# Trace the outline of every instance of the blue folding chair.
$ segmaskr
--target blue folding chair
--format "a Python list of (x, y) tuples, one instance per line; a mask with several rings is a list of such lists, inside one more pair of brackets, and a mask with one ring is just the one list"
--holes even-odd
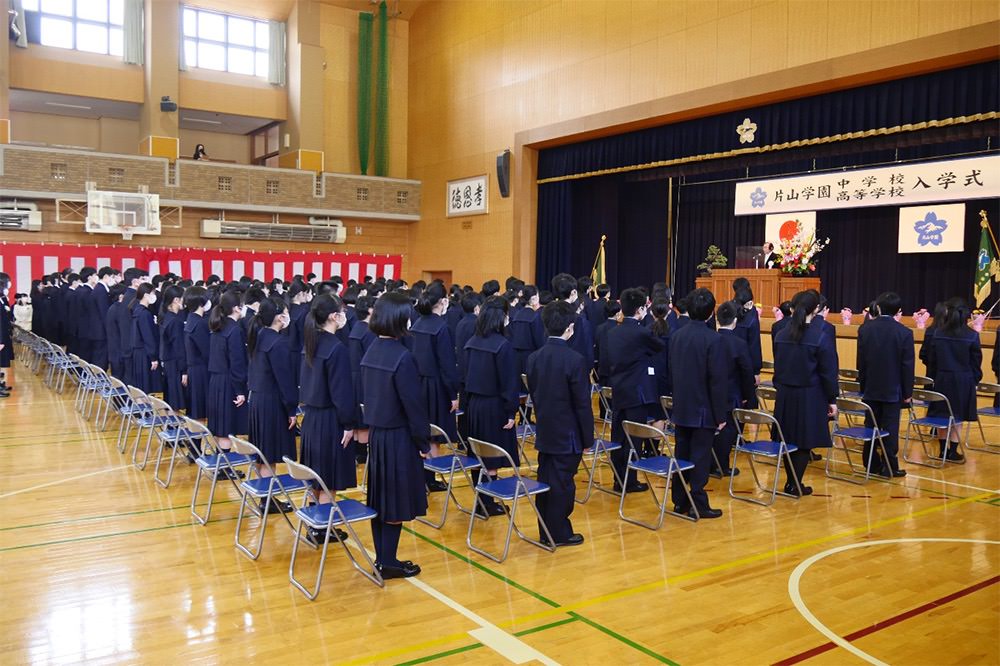
[[(526, 444), (529, 437), (534, 441), (536, 433), (535, 425), (530, 423), (528, 410), (531, 406), (531, 401), (530, 394), (526, 392), (519, 393), (518, 413), (520, 422), (515, 426), (516, 430), (516, 437), (519, 453), (522, 460), (532, 471), (536, 468), (526, 453)], [(526, 379), (524, 375), (521, 376)]]
[(118, 413), (121, 418), (116, 445), (119, 452), (124, 455), (128, 448), (129, 436), (133, 427), (139, 428), (138, 423), (141, 418), (152, 413), (152, 407), (148, 396), (141, 390), (133, 386), (127, 386), (127, 396), (122, 402), (118, 409)]
[[(474, 503), (478, 504), (483, 496), (490, 497), (501, 502), (505, 505), (508, 524), (502, 555), (497, 556), (473, 544), (472, 539), (474, 526), (477, 522), (475, 512), (471, 513), (467, 536), (467, 546), (472, 550), (498, 563), (504, 562), (509, 552), (512, 532), (516, 532), (519, 538), (552, 553), (555, 549), (554, 540), (534, 501), (534, 496), (551, 490), (548, 485), (523, 476), (506, 450), (493, 444), (470, 437), (468, 441), (468, 445), (480, 464), (480, 483), (475, 486)], [(517, 510), (521, 499), (525, 499), (533, 509), (539, 525), (543, 530), (546, 543), (528, 537), (516, 524)], [(512, 476), (486, 481), (484, 458), (504, 458), (512, 471)]]
[[(201, 444), (203, 454), (195, 460), (196, 472), (191, 501), (191, 514), (199, 524), (204, 525), (209, 521), (219, 477), (226, 477), (239, 494), (240, 489), (237, 483), (238, 473), (237, 469), (250, 466), (253, 460), (250, 456), (220, 449), (216, 440), (205, 424), (185, 417), (184, 427), (193, 432), (198, 433), (197, 441)], [(210, 477), (210, 486), (205, 514), (199, 514), (196, 508), (202, 477)]]
[[(172, 407), (162, 399), (147, 395), (151, 411), (147, 414), (140, 416), (137, 422), (139, 427), (136, 438), (132, 456), (132, 463), (140, 470), (144, 470), (149, 458), (154, 434), (158, 435), (166, 429), (173, 427), (178, 427), (184, 423), (185, 417), (175, 413)], [(147, 434), (142, 461), (138, 461), (139, 441), (142, 430), (146, 430)]]
[[(252, 560), (257, 560), (261, 554), (267, 526), (267, 520), (272, 505), (278, 501), (284, 501), (293, 506), (291, 493), (308, 491), (309, 487), (306, 481), (294, 478), (289, 474), (278, 474), (260, 450), (248, 441), (237, 437), (231, 437), (230, 442), (235, 453), (251, 457), (267, 472), (268, 476), (261, 476), (256, 465), (250, 465), (247, 476), (239, 485), (241, 493), (241, 501), (237, 518), (234, 541), (236, 549)], [(248, 506), (251, 513), (260, 519), (259, 527), (256, 543), (252, 548), (241, 541), (241, 530)], [(299, 532), (284, 512), (279, 511), (291, 531), (300, 539)], [(257, 500), (258, 504), (250, 500)]]
[[(913, 405), (910, 406), (910, 413), (903, 450), (903, 459), (908, 463), (939, 469), (944, 467), (945, 463), (965, 464), (964, 455), (960, 461), (952, 461), (947, 459), (947, 446), (945, 452), (938, 451), (936, 455), (928, 447), (929, 441), (937, 444), (937, 430), (943, 428), (946, 432), (945, 441), (949, 443), (951, 434), (959, 428), (954, 418), (954, 413), (947, 397), (938, 391), (919, 389), (914, 389), (912, 393), (913, 401), (928, 405), (928, 410), (932, 403), (943, 403), (947, 409), (948, 415), (939, 417), (926, 416), (917, 418)], [(911, 458), (911, 431), (915, 431), (919, 439), (923, 455), (922, 459)], [(961, 442), (956, 442), (958, 447), (962, 446)]]
[(463, 506), (454, 493), (456, 472), (460, 472), (468, 482), (469, 486), (473, 486), (473, 480), (470, 473), (482, 468), (478, 459), (462, 454), (448, 436), (443, 429), (434, 424), (430, 424), (431, 437), (443, 440), (437, 444), (446, 448), (447, 454), (424, 459), (423, 465), (424, 469), (447, 478), (447, 486), (442, 513), (439, 520), (435, 522), (423, 517), (417, 517), (416, 520), (436, 529), (440, 529), (445, 523), (450, 502), (453, 502), (460, 511), (467, 514), (474, 513), (469, 509)]
[[(310, 468), (284, 457), (291, 478), (309, 485), (311, 489), (303, 494), (301, 506), (294, 513), (298, 519), (289, 567), (290, 582), (310, 600), (315, 600), (319, 593), (331, 536), (340, 543), (355, 569), (368, 579), (380, 587), (384, 587), (384, 581), (367, 550), (360, 540), (353, 526), (354, 523), (370, 521), (378, 515), (376, 511), (355, 500), (345, 499), (324, 503), (318, 503), (315, 488), (330, 497), (334, 496), (318, 474)], [(295, 567), (300, 542), (304, 541), (303, 527), (324, 531), (324, 537), (317, 576), (312, 589), (308, 589), (295, 577)], [(367, 570), (361, 566), (349, 547), (348, 541), (353, 541), (367, 566)], [(349, 536), (347, 540), (342, 539), (336, 528), (343, 528)]]
[[(730, 474), (729, 493), (732, 498), (770, 507), (778, 494), (797, 499), (802, 495), (802, 488), (797, 478), (792, 477), (797, 490), (797, 494), (786, 493), (778, 490), (783, 460), (791, 467), (790, 453), (796, 451), (798, 447), (787, 443), (776, 419), (769, 413), (759, 410), (734, 409), (733, 416), (738, 427), (738, 438), (734, 449), (733, 470), (735, 470), (740, 453), (746, 454), (754, 481), (756, 491), (769, 491), (770, 498), (767, 502), (750, 495), (735, 494), (734, 486), (735, 472)], [(755, 458), (759, 456), (774, 461), (773, 486), (769, 489), (762, 484), (756, 468)], [(762, 425), (766, 432), (777, 435), (777, 440), (772, 439), (748, 441), (744, 438), (744, 428), (748, 425), (756, 426), (756, 431), (760, 432)]]
[[(889, 432), (880, 428), (869, 405), (858, 399), (841, 397), (836, 400), (839, 413), (853, 414), (862, 417), (862, 425), (856, 426), (851, 423), (845, 428), (836, 423), (832, 432), (833, 447), (826, 457), (825, 471), (826, 477), (860, 485), (866, 483), (872, 475), (871, 469), (877, 444), (881, 452), (881, 459), (888, 462), (889, 458), (882, 438), (890, 436)], [(840, 473), (836, 468), (846, 464), (849, 470), (848, 474)], [(856, 465), (851, 454), (861, 456), (861, 465)], [(838, 449), (844, 453), (843, 461), (835, 459)], [(864, 449), (866, 445), (869, 451), (867, 460), (864, 459)], [(863, 424), (872, 423), (871, 427)]]
[[(773, 377), (774, 365), (773, 361), (762, 360), (762, 371), (764, 370), (769, 371)], [(773, 387), (774, 385), (772, 380), (762, 380), (759, 385), (766, 387)]]
[[(622, 425), (630, 447), (628, 465), (628, 469), (643, 474), (650, 493), (658, 510), (658, 518), (656, 523), (648, 523), (625, 515), (624, 507), (627, 490), (626, 484), (622, 483), (619, 507), (619, 516), (624, 521), (656, 531), (662, 526), (666, 513), (694, 522), (700, 517), (682, 473), (694, 468), (694, 464), (689, 461), (677, 458), (665, 432), (648, 424), (625, 420)], [(676, 475), (696, 516), (695, 517), (666, 509), (671, 501), (670, 486)], [(658, 455), (641, 459), (638, 454), (639, 446), (636, 439), (653, 441)], [(662, 478), (666, 482), (662, 499), (658, 497), (650, 477)], [(667, 455), (661, 453), (665, 448)]]
[(1000, 454), (1000, 443), (991, 443), (986, 439), (983, 420), (1000, 418), (1000, 407), (994, 407), (996, 397), (1000, 394), (1000, 384), (982, 382), (977, 385), (977, 393), (984, 395), (990, 399), (991, 405), (977, 409), (978, 425), (983, 442), (982, 446), (972, 446), (969, 436), (970, 429), (966, 429), (965, 449), (996, 454)]
[(613, 422), (613, 411), (611, 406), (613, 402), (613, 389), (609, 386), (601, 386), (598, 392), (598, 399), (603, 411), (603, 417), (601, 420), (601, 438), (606, 441), (609, 441)]
[[(194, 461), (201, 453), (201, 440), (208, 428), (194, 430), (188, 427), (186, 421), (182, 418), (176, 423), (168, 424), (157, 430), (158, 447), (154, 469), (154, 480), (160, 485), (165, 488), (169, 487), (177, 459), (190, 457)], [(170, 449), (170, 459), (166, 477), (162, 479), (158, 476), (163, 459), (164, 451)]]

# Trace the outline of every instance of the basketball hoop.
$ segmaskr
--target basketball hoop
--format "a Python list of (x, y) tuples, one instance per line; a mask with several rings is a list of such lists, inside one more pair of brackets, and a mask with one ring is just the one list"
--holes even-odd
[(122, 236), (125, 241), (132, 241), (133, 233), (135, 229), (134, 225), (121, 225), (121, 232)]

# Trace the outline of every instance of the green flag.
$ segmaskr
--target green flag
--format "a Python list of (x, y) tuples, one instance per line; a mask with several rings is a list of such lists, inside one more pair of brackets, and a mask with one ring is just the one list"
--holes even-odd
[(594, 287), (606, 283), (605, 251), (604, 244), (606, 237), (602, 235), (601, 241), (599, 247), (592, 270), (591, 277)]
[(983, 225), (979, 250), (977, 255), (976, 272), (974, 282), (974, 292), (977, 308), (990, 296), (992, 290), (991, 271), (996, 259), (994, 255), (987, 228)]

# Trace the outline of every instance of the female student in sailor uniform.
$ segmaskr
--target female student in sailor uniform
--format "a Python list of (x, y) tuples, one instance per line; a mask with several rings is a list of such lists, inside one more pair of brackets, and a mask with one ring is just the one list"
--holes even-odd
[(546, 339), (541, 320), (537, 288), (532, 285), (525, 285), (521, 291), (524, 307), (516, 308), (511, 314), (508, 329), (510, 338), (513, 344), (519, 374), (526, 373), (526, 366), (527, 358), (535, 351), (541, 348)]
[(299, 385), (299, 374), (301, 367), (301, 358), (303, 347), (303, 334), (305, 318), (309, 311), (309, 305), (312, 295), (312, 285), (299, 280), (294, 280), (286, 295), (289, 305), (290, 325), (287, 330), (289, 337), (289, 346), (294, 384)]
[(369, 329), (369, 322), (375, 301), (374, 297), (365, 295), (358, 298), (355, 305), (356, 321), (348, 337), (348, 346), (355, 400), (357, 406), (355, 434), (357, 462), (362, 463), (367, 459), (368, 430), (364, 423), (362, 406), (363, 400), (361, 381), (361, 361), (371, 344), (378, 337)]
[[(248, 383), (249, 439), (273, 465), (286, 456), (294, 461), (296, 457), (295, 436), (296, 414), (298, 406), (298, 390), (293, 381), (287, 336), (281, 335), (281, 331), (288, 326), (289, 321), (286, 302), (279, 296), (271, 296), (260, 302), (257, 312), (251, 322), (247, 343), (249, 359)], [(291, 508), (283, 503), (272, 503), (272, 511), (287, 510)], [(261, 476), (271, 476), (266, 468), (258, 463), (257, 470)]]
[(135, 298), (130, 305), (132, 313), (132, 346), (130, 359), (131, 369), (129, 375), (130, 383), (146, 393), (159, 392), (162, 388), (158, 355), (159, 349), (158, 333), (154, 316), (149, 308), (156, 302), (156, 295), (152, 284), (142, 283), (136, 293)]
[(367, 505), (379, 513), (372, 523), (377, 565), (385, 578), (407, 577), (420, 574), (420, 567), (412, 562), (398, 560), (397, 551), (402, 522), (426, 514), (427, 506), (422, 460), (430, 451), (428, 440), (430, 432), (425, 402), (420, 393), (420, 381), (415, 358), (400, 341), (406, 334), (411, 308), (409, 298), (400, 292), (388, 292), (377, 300), (370, 323), (371, 331), (380, 337), (372, 343), (362, 362), (362, 380), (366, 422), (369, 427), (369, 476), (367, 490)]
[[(520, 464), (514, 424), (519, 402), (520, 377), (513, 346), (504, 334), (507, 319), (508, 303), (502, 297), (494, 296), (489, 299), (481, 309), (477, 320), (476, 333), (466, 344), (464, 349), (465, 385), (469, 436), (503, 448), (511, 457), (515, 465)], [(484, 459), (487, 474), (494, 478), (498, 468), (507, 464), (502, 457)], [(491, 515), (501, 515), (504, 508), (491, 498), (483, 498), (485, 509)], [(483, 507), (477, 505), (476, 510), (481, 513)]]
[[(791, 454), (791, 469), (786, 463), (786, 471), (789, 476), (784, 489), (786, 493), (798, 494), (792, 475), (801, 483), (812, 449), (832, 446), (827, 417), (837, 417), (836, 399), (839, 394), (838, 369), (835, 341), (824, 327), (811, 325), (819, 307), (819, 296), (814, 290), (797, 293), (792, 302), (793, 313), (789, 324), (779, 332), (774, 341), (775, 357), (774, 383), (777, 391), (774, 413), (787, 443), (797, 446), (798, 450)], [(807, 495), (813, 492), (809, 486), (802, 485), (802, 494)]]
[(237, 291), (226, 291), (220, 298), (219, 304), (214, 307), (209, 318), (210, 346), (208, 369), (209, 375), (209, 390), (207, 404), (208, 427), (217, 439), (220, 448), (226, 450), (230, 449), (229, 434), (240, 435), (248, 433), (248, 419), (246, 403), (247, 391), (247, 352), (242, 330), (239, 321), (243, 315), (240, 296)]
[[(335, 335), (346, 323), (346, 314), (340, 298), (328, 293), (315, 298), (304, 322), (304, 354), (301, 361), (299, 401), (303, 404), (302, 439), (302, 462), (318, 473), (331, 491), (345, 490), (357, 486), (355, 446), (353, 440), (356, 418), (356, 404), (351, 375), (348, 349)], [(320, 502), (330, 502), (333, 498), (322, 496)]]
[(160, 335), (159, 356), (163, 371), (164, 400), (175, 410), (185, 409), (187, 401), (185, 389), (182, 382), (186, 371), (186, 356), (184, 334), (184, 319), (182, 311), (182, 303), (183, 291), (180, 287), (172, 285), (164, 289), (160, 311)]
[(207, 406), (209, 379), (208, 367), (210, 343), (210, 333), (205, 314), (211, 310), (212, 305), (204, 288), (195, 286), (186, 291), (184, 300), (187, 317), (184, 323), (185, 373), (182, 377), (182, 384), (188, 389), (187, 416), (198, 421), (207, 417)]

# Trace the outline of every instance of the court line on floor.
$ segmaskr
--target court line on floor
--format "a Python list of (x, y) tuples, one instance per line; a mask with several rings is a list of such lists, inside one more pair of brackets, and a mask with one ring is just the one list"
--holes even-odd
[[(484, 647), (483, 643), (477, 642), (471, 644), (452, 649), (447, 650), (404, 662), (399, 663), (395, 666), (415, 666)], [(577, 617), (568, 617), (557, 621), (536, 627), (516, 632), (513, 635), (517, 637), (522, 637), (528, 635), (545, 631), (578, 621)]]
[(788, 592), (794, 606), (808, 623), (832, 642), (855, 656), (876, 666), (887, 666), (889, 665), (853, 645), (850, 641), (829, 629), (811, 612), (802, 599), (799, 588), (802, 576), (815, 563), (830, 556), (850, 550), (880, 545), (911, 543), (965, 543), (995, 545), (1000, 545), (1000, 541), (956, 538), (928, 538), (904, 538), (879, 540), (848, 544), (823, 551), (806, 559), (795, 568), (789, 578), (788, 585)]
[[(0, 527), (0, 532), (51, 526), (72, 524), (107, 519), (154, 513), (160, 513), (190, 508), (190, 501), (183, 504), (174, 506), (124, 512), (51, 521), (41, 523), (4, 527)], [(212, 504), (219, 505), (239, 502), (239, 499), (215, 499)], [(199, 507), (207, 506), (207, 502), (195, 505)]]
[(989, 489), (951, 481), (922, 476), (910, 473), (906, 476), (918, 479), (964, 488), (976, 491), (996, 494), (1000, 494), (1000, 489)]
[[(0, 548), (0, 553), (4, 552), (63, 544), (109, 538), (184, 527), (193, 527), (198, 526), (194, 523), (180, 523), (178, 524), (160, 526), (93, 535), (88, 535), (44, 542), (20, 545)], [(225, 518), (213, 519), (205, 524), (211, 524), (230, 521), (234, 521), (238, 518), (234, 516)]]
[(81, 479), (127, 468), (132, 467), (131, 463), (120, 466), (108, 468), (54, 481), (49, 482), (5, 493), (0, 495), (0, 499), (3, 499), (28, 492), (54, 486)]
[[(1000, 582), (1000, 575), (988, 579), (962, 589), (940, 598), (873, 624), (864, 628), (843, 636), (846, 641), (854, 641), (870, 635), (904, 621), (922, 614)], [(833, 641), (823, 644), (776, 662), (771, 666), (791, 666), (834, 649), (838, 646)]]

